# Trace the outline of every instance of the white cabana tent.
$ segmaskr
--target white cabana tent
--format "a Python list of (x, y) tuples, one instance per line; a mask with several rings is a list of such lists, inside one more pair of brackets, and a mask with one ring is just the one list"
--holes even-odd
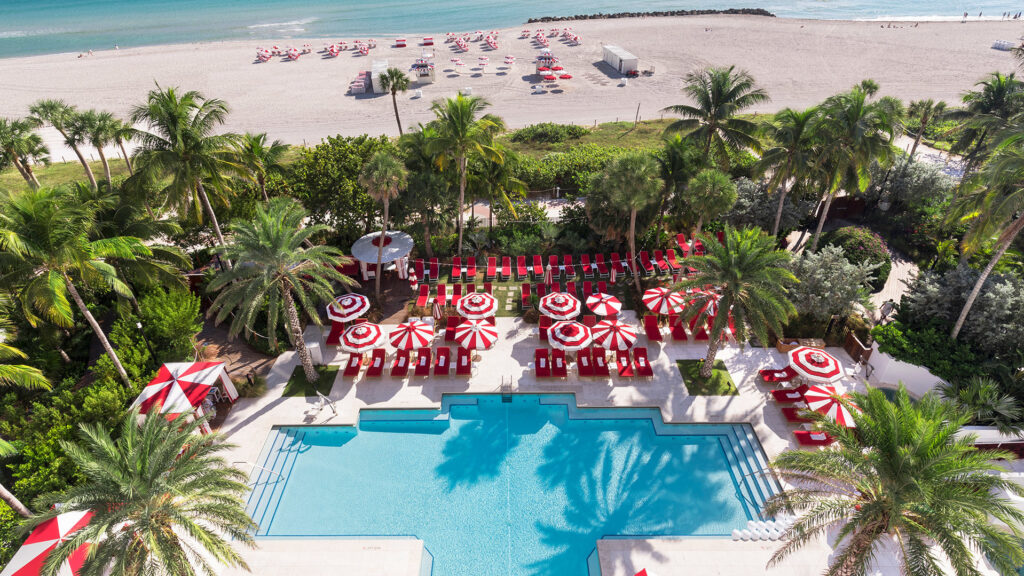
[(638, 70), (638, 59), (635, 55), (616, 45), (603, 45), (603, 60), (614, 68), (615, 70), (624, 75)]

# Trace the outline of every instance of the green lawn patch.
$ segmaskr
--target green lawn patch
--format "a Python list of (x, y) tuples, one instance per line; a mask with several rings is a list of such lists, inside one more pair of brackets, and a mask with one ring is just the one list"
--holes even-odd
[(725, 365), (721, 360), (715, 361), (711, 378), (706, 380), (699, 374), (703, 360), (677, 360), (677, 365), (688, 391), (692, 395), (709, 396), (738, 395), (738, 390)]
[(320, 378), (315, 385), (307, 380), (301, 364), (298, 364), (295, 368), (287, 384), (282, 396), (289, 397), (305, 396), (307, 397), (316, 396), (317, 391), (325, 395), (329, 394), (332, 388), (339, 369), (339, 365), (315, 366)]

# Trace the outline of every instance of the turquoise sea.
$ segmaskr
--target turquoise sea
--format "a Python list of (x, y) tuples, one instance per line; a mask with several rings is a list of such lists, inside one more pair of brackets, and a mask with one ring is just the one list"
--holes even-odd
[(378, 0), (371, 2), (352, 0), (306, 0), (298, 3), (286, 0), (0, 0), (0, 57), (107, 49), (117, 44), (123, 47), (219, 40), (236, 40), (299, 37), (347, 38), (394, 34), (438, 33), (517, 26), (531, 17), (634, 11), (763, 7), (781, 17), (827, 19), (957, 19), (966, 11), (975, 19), (978, 13), (997, 18), (1004, 12), (1024, 10), (1024, 3), (1005, 0), (797, 0), (503, 0)]

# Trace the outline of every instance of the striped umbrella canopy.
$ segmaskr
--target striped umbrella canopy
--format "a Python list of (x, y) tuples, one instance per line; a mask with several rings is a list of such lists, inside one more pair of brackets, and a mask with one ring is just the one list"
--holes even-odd
[(833, 386), (811, 386), (804, 394), (804, 399), (810, 409), (826, 415), (841, 425), (851, 428), (856, 426), (853, 418), (850, 409), (861, 410), (856, 405), (849, 401), (849, 395), (839, 394)]
[(485, 320), (466, 320), (458, 325), (455, 330), (455, 340), (460, 346), (469, 350), (478, 350), (491, 348), (497, 340), (497, 332), (495, 327)]
[(614, 320), (603, 320), (595, 325), (592, 330), (593, 340), (596, 345), (608, 350), (625, 350), (631, 348), (635, 343), (637, 339), (637, 330), (633, 326)]
[(338, 346), (343, 350), (350, 353), (361, 354), (384, 345), (385, 341), (383, 331), (380, 325), (371, 323), (362, 323), (350, 327), (343, 333)]
[[(92, 516), (92, 512), (75, 511), (61, 514), (40, 524), (33, 530), (20, 548), (0, 574), (0, 576), (39, 576), (42, 572), (48, 556), (60, 543), (72, 539), (78, 531), (85, 527)], [(58, 576), (76, 576), (81, 568), (89, 548), (89, 544), (84, 544), (71, 554), (69, 558), (61, 565), (57, 572)]]
[(540, 299), (539, 304), (539, 310), (546, 315), (556, 320), (569, 320), (579, 315), (581, 310), (581, 305), (578, 299), (569, 294), (556, 292), (547, 295)]
[(663, 287), (646, 290), (641, 299), (648, 309), (657, 314), (671, 314), (680, 312), (683, 308), (685, 303), (684, 297), (680, 294)]
[(434, 333), (432, 325), (418, 320), (412, 320), (408, 322), (399, 324), (389, 335), (391, 345), (397, 349), (408, 350), (426, 347), (430, 346), (434, 338)]
[(469, 319), (481, 319), (494, 316), (498, 308), (498, 302), (491, 294), (483, 293), (471, 293), (471, 294), (461, 297), (456, 307), (457, 312), (462, 316)]
[(327, 308), (327, 315), (331, 320), (339, 322), (347, 322), (357, 318), (369, 310), (370, 306), (370, 302), (368, 298), (360, 294), (350, 293), (335, 298)]
[(590, 328), (578, 322), (572, 321), (560, 321), (555, 323), (548, 329), (548, 338), (552, 347), (568, 351), (577, 351), (586, 347), (592, 342), (592, 334)]
[(597, 315), (606, 316), (614, 315), (621, 311), (622, 305), (621, 301), (616, 297), (605, 293), (597, 293), (589, 296), (586, 301), (587, 307)]
[(788, 352), (790, 366), (801, 376), (813, 382), (831, 384), (843, 378), (844, 374), (841, 365), (837, 359), (823, 350), (816, 348), (801, 346)]

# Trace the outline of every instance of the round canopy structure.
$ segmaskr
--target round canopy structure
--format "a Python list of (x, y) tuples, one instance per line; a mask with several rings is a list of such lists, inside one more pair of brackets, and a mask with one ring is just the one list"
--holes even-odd
[[(384, 237), (384, 247), (381, 259), (382, 264), (393, 262), (409, 255), (414, 245), (414, 241), (411, 236), (403, 232), (395, 230), (389, 230)], [(354, 258), (362, 262), (375, 264), (377, 261), (379, 232), (373, 232), (358, 239), (351, 247), (351, 253)]]

